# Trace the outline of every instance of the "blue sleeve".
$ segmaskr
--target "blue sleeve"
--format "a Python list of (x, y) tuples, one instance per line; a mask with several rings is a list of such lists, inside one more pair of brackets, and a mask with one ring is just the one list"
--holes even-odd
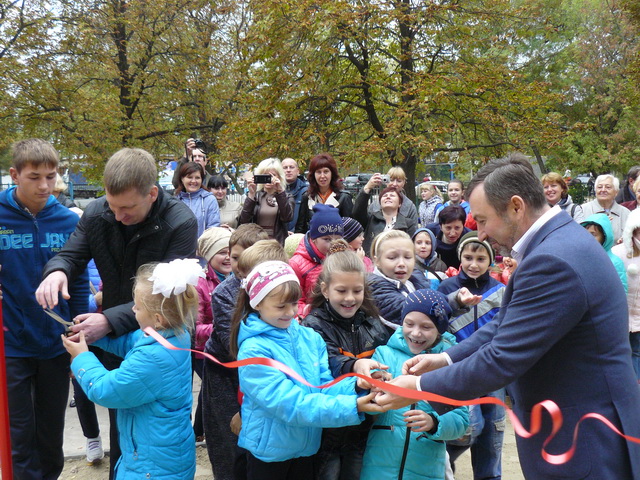
[[(447, 367), (423, 374), (420, 381), (422, 389), (453, 398), (464, 399), (474, 398), (506, 386), (532, 368), (545, 353), (581, 321), (590, 301), (583, 284), (575, 280), (579, 277), (574, 266), (558, 256), (546, 252), (528, 258), (520, 264), (510, 282), (513, 288), (513, 295), (507, 308), (502, 308), (495, 318), (464, 341), (450, 348), (447, 352), (454, 363)], [(570, 296), (565, 289), (557, 288), (558, 284), (572, 286)], [(536, 328), (530, 327), (535, 318)]]
[(153, 358), (144, 353), (145, 347), (134, 352), (126, 359), (122, 363), (118, 369), (107, 371), (92, 352), (86, 352), (78, 356), (72, 363), (72, 369), (76, 378), (91, 401), (108, 408), (130, 408), (146, 404), (156, 400), (164, 390), (166, 380), (162, 375), (158, 375), (158, 368)]
[(89, 305), (88, 298), (90, 294), (88, 273), (85, 270), (72, 281), (69, 286), (69, 292), (70, 298), (68, 302), (70, 310), (70, 314), (71, 318), (89, 311)]
[(463, 436), (469, 424), (469, 411), (467, 407), (459, 407), (441, 415), (439, 415), (433, 411), (429, 412), (438, 418), (439, 422), (438, 428), (436, 432), (432, 434), (427, 433), (426, 435), (429, 439), (444, 441), (457, 439)]
[(139, 330), (117, 337), (106, 336), (100, 339), (93, 344), (92, 345), (100, 348), (108, 352), (118, 356), (124, 358), (126, 355), (133, 347), (142, 334), (143, 333)]
[(402, 324), (401, 313), (402, 307), (405, 301), (406, 297), (389, 282), (384, 279), (380, 281), (375, 281), (370, 283), (371, 291), (374, 298), (380, 314), (386, 321), (394, 323), (398, 325)]
[[(352, 395), (333, 395), (338, 389), (346, 387), (337, 385), (325, 392), (302, 385), (288, 377), (277, 369), (265, 366), (252, 365), (239, 368), (240, 389), (246, 397), (252, 398), (265, 411), (280, 421), (296, 426), (331, 428), (357, 424), (361, 423), (361, 418), (357, 411), (356, 392), (351, 387)], [(261, 357), (272, 358), (269, 350), (260, 346), (255, 343), (247, 348), (246, 341), (241, 345), (237, 360), (255, 357)], [(333, 378), (325, 365), (323, 374), (323, 378)]]

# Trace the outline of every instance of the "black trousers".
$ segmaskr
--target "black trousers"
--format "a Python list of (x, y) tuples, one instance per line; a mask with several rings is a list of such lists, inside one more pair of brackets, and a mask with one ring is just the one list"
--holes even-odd
[(247, 452), (247, 480), (292, 480), (313, 479), (315, 476), (315, 456), (294, 458), (294, 459), (278, 462), (264, 462), (254, 457), (251, 453)]
[(69, 394), (70, 356), (66, 353), (50, 359), (41, 359), (14, 357), (6, 357), (7, 386), (9, 401), (10, 431), (12, 447), (12, 457), (14, 480), (42, 480), (57, 479), (62, 471), (64, 464), (63, 444), (65, 412)]

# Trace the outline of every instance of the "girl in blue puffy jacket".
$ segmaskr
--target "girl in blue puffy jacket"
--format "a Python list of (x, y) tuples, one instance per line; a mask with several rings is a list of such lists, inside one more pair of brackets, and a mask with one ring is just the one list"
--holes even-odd
[[(413, 480), (441, 480), (445, 478), (446, 447), (444, 442), (460, 437), (466, 430), (469, 423), (467, 407), (459, 407), (440, 416), (426, 401), (420, 401), (404, 408), (389, 411), (377, 416), (368, 438), (360, 480), (394, 479)], [(430, 289), (422, 289), (408, 295), (402, 310), (403, 323), (392, 336), (387, 345), (378, 347), (372, 359), (389, 366), (388, 373), (394, 376), (401, 375), (404, 362), (419, 353), (440, 353), (456, 343), (453, 335), (446, 332), (451, 309), (445, 295)]]
[[(239, 368), (240, 389), (244, 396), (241, 409), (242, 423), (238, 445), (247, 450), (247, 479), (291, 479), (314, 478), (314, 455), (318, 452), (323, 427), (337, 427), (359, 424), (364, 418), (361, 412), (378, 411), (379, 407), (371, 403), (374, 394), (359, 397), (356, 393), (356, 378), (346, 379), (328, 388), (319, 389), (302, 384), (274, 367), (261, 365), (247, 365)], [(231, 351), (241, 360), (261, 357), (278, 361), (295, 371), (313, 386), (322, 385), (333, 380), (328, 364), (326, 344), (320, 335), (312, 329), (304, 327), (294, 320), (301, 291), (297, 276), (287, 263), (269, 260), (258, 265), (247, 275), (232, 322)], [(368, 384), (359, 380), (363, 388), (369, 388)]]
[(195, 474), (195, 441), (190, 419), (192, 405), (191, 378), (191, 356), (188, 350), (168, 350), (141, 330), (150, 326), (177, 348), (189, 349), (191, 340), (190, 332), (198, 311), (198, 296), (195, 286), (204, 272), (195, 258), (156, 264), (146, 264), (139, 268), (135, 283), (133, 311), (141, 329), (116, 338), (106, 337), (92, 344), (124, 358), (120, 368), (108, 371), (88, 348), (82, 332), (78, 343), (62, 338), (65, 347), (72, 357), (71, 370), (90, 400), (105, 407), (118, 409), (117, 418), (121, 456), (116, 466), (115, 475), (116, 480), (148, 478), (179, 480), (192, 480)]

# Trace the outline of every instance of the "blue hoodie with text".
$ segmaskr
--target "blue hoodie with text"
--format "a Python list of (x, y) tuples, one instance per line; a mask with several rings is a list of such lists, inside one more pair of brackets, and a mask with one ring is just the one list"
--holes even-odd
[[(55, 357), (65, 352), (60, 336), (66, 328), (46, 314), (35, 298), (35, 292), (41, 282), (43, 269), (46, 263), (59, 252), (75, 228), (79, 219), (78, 215), (62, 205), (51, 195), (43, 209), (34, 216), (16, 202), (14, 186), (0, 193), (0, 279), (3, 297), (2, 302), (6, 356), (46, 359)], [(65, 300), (60, 296), (58, 305), (54, 310), (67, 321), (77, 315), (88, 312), (89, 281), (85, 271), (69, 287), (70, 300)]]

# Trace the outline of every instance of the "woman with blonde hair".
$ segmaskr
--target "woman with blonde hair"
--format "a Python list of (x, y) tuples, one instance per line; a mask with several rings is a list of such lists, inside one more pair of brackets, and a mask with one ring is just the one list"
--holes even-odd
[(540, 179), (543, 185), (545, 196), (549, 205), (552, 206), (559, 205), (561, 209), (567, 212), (575, 221), (579, 223), (583, 221), (585, 217), (581, 206), (573, 203), (571, 197), (568, 193), (568, 187), (565, 181), (561, 175), (555, 172), (551, 172), (545, 175)]
[[(247, 180), (248, 191), (238, 224), (255, 223), (267, 231), (269, 237), (277, 240), (282, 246), (288, 234), (287, 225), (292, 219), (294, 211), (294, 199), (285, 190), (286, 183), (283, 169), (280, 160), (276, 158), (269, 158), (262, 161), (254, 171), (254, 175)], [(266, 183), (255, 184), (255, 175), (270, 175), (270, 181)]]

